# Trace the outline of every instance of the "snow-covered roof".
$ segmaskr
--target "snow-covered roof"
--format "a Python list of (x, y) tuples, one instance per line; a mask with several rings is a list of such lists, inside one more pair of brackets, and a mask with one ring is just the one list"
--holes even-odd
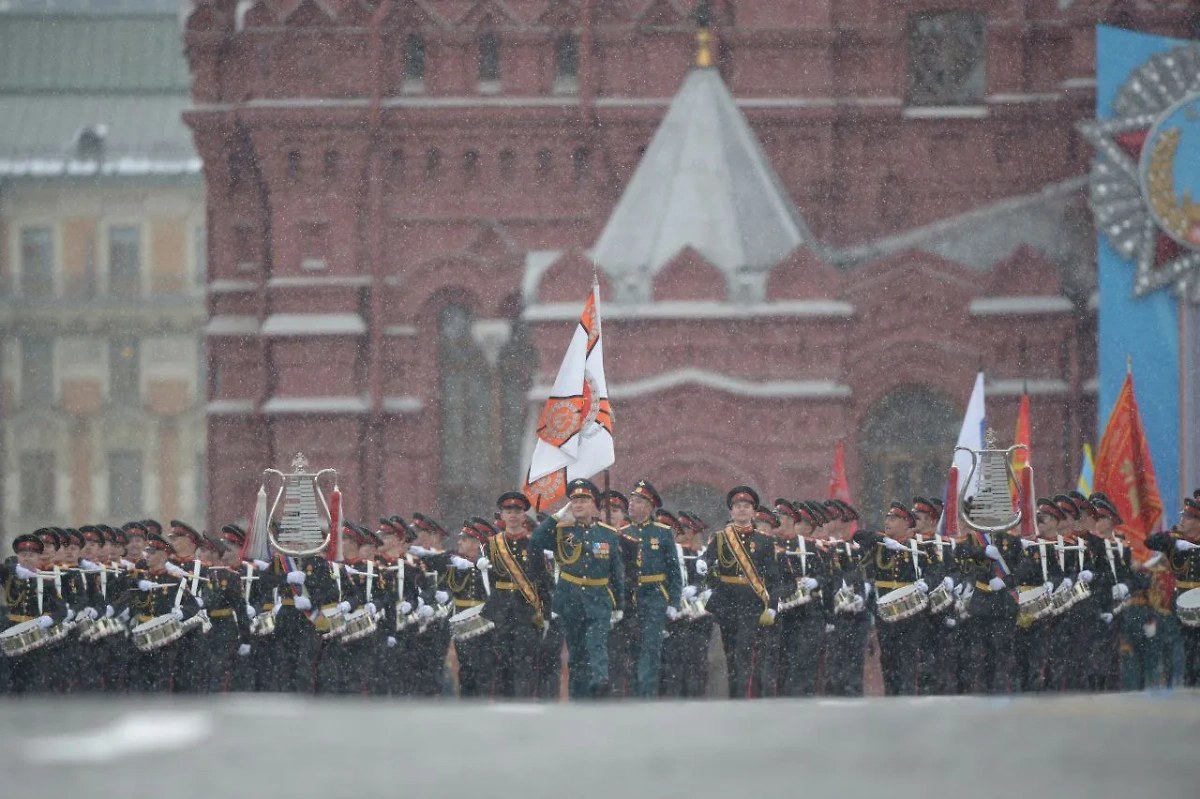
[[(685, 300), (630, 304), (613, 303), (603, 304), (602, 317), (605, 322), (623, 320), (698, 320), (790, 318), (851, 318), (855, 310), (853, 304), (839, 300), (814, 299), (771, 302), (738, 303), (715, 301)], [(568, 321), (579, 319), (579, 303), (543, 303), (528, 306), (524, 312), (524, 319), (533, 322)]]
[(1074, 312), (1075, 306), (1068, 297), (1060, 296), (1025, 296), (1016, 295), (980, 298), (970, 301), (969, 312), (976, 316), (1059, 314)]
[(247, 399), (220, 399), (209, 402), (206, 407), (206, 413), (210, 415), (245, 415), (252, 414), (254, 410), (254, 401)]
[(424, 407), (424, 401), (418, 397), (405, 395), (407, 396), (385, 396), (382, 401), (382, 407), (385, 412), (400, 414), (410, 414), (420, 412)]
[(678, 91), (591, 253), (594, 262), (612, 278), (617, 301), (648, 301), (652, 276), (688, 246), (725, 273), (738, 300), (762, 299), (766, 273), (797, 247), (814, 241), (754, 134), (715, 68), (694, 68)]
[[(708, 388), (745, 397), (772, 399), (842, 399), (851, 397), (851, 390), (848, 385), (831, 380), (805, 380), (801, 379), (757, 381), (696, 368), (684, 368), (625, 383), (608, 383), (608, 396), (614, 399), (630, 399), (658, 393), (682, 386), (694, 386)], [(541, 402), (552, 393), (552, 386), (534, 386), (529, 392), (529, 399)]]
[(296, 313), (294, 314), (275, 314), (268, 316), (262, 327), (262, 334), (268, 336), (344, 335), (363, 335), (367, 329), (366, 323), (359, 315), (352, 313)]
[(257, 335), (259, 328), (258, 317), (251, 315), (217, 315), (210, 318), (204, 329), (205, 336), (248, 336)]
[(267, 414), (342, 413), (365, 413), (369, 410), (370, 404), (367, 395), (355, 396), (307, 397), (272, 397), (263, 404), (262, 411)]

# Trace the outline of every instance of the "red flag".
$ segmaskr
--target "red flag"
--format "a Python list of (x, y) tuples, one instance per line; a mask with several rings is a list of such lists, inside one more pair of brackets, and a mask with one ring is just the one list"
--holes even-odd
[[(1026, 449), (1019, 449), (1014, 452), (1012, 460), (1013, 471), (1019, 478), (1023, 473), (1024, 468), (1030, 464), (1030, 445), (1031, 441), (1030, 428), (1030, 396), (1025, 392), (1021, 398), (1018, 413), (1014, 438), (1014, 446), (1023, 445)], [(1018, 498), (1019, 485), (1015, 482), (1010, 481), (1010, 489), (1015, 509)]]
[(1116, 401), (1099, 446), (1093, 481), (1093, 490), (1107, 494), (1124, 520), (1121, 530), (1133, 548), (1135, 557), (1143, 562), (1149, 554), (1144, 545), (1145, 537), (1156, 528), (1162, 516), (1162, 502), (1150, 453), (1142, 425), (1134, 391), (1132, 373), (1129, 372)]
[[(829, 483), (829, 498), (842, 500), (848, 504), (852, 504), (848, 481), (845, 470), (845, 454), (844, 441), (839, 440), (836, 446), (835, 455)], [(850, 529), (852, 533), (857, 531), (857, 523), (852, 521)]]

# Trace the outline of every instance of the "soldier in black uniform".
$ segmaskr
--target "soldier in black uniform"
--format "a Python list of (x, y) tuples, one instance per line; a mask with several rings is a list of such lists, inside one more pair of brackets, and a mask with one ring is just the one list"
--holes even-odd
[[(449, 565), (442, 578), (441, 587), (450, 592), (456, 614), (472, 608), (484, 606), (489, 600), (491, 562), (483, 553), (489, 541), (497, 532), (487, 520), (480, 517), (474, 517), (465, 521), (459, 536), (456, 555), (450, 556)], [(461, 637), (453, 642), (458, 663), (459, 695), (464, 698), (490, 697), (492, 693), (492, 680), (496, 634), (494, 629), (468, 638)]]
[(720, 629), (727, 664), (729, 698), (747, 698), (751, 696), (754, 659), (760, 628), (774, 624), (778, 604), (779, 574), (773, 539), (757, 531), (753, 524), (760, 499), (756, 491), (746, 486), (739, 486), (728, 492), (726, 505), (730, 510), (731, 521), (713, 540), (697, 567), (713, 590), (707, 607)]
[(375, 535), (381, 543), (376, 558), (381, 574), (386, 575), (388, 589), (386, 599), (381, 595), (377, 601), (384, 615), (379, 621), (379, 643), (371, 674), (369, 690), (371, 694), (397, 696), (402, 694), (402, 655), (401, 641), (404, 634), (398, 627), (398, 621), (411, 613), (417, 602), (416, 581), (414, 574), (417, 562), (407, 557), (407, 548), (416, 535), (400, 516), (381, 517)]
[(275, 632), (258, 643), (270, 648), (269, 660), (273, 665), (273, 671), (259, 686), (259, 690), (293, 693), (312, 693), (315, 689), (315, 669), (320, 646), (320, 635), (317, 625), (321, 611), (336, 609), (337, 589), (333, 581), (329, 563), (320, 555), (292, 558), (276, 553), (267, 571), (259, 574), (264, 589), (278, 591), (278, 601), (267, 601), (260, 611), (275, 614)]
[(514, 491), (502, 494), (497, 501), (500, 514), (501, 533), (489, 539), (486, 555), (491, 565), (493, 595), (488, 603), (487, 616), (496, 624), (494, 689), (496, 696), (525, 699), (534, 697), (536, 688), (536, 654), (548, 630), (550, 601), (545, 572), (545, 559), (542, 552), (532, 549), (526, 515), (531, 506), (524, 494)]
[[(707, 692), (709, 665), (709, 648), (713, 620), (712, 615), (706, 612), (698, 617), (681, 617), (668, 625), (669, 637), (664, 641), (660, 696), (680, 698), (702, 698)], [(687, 511), (680, 511), (673, 529), (683, 569), (683, 586), (681, 594), (684, 600), (706, 603), (711, 596), (703, 578), (697, 571), (696, 565), (703, 557), (706, 529), (699, 517)]]
[(820, 651), (825, 625), (825, 609), (822, 597), (829, 578), (824, 559), (812, 536), (823, 517), (818, 518), (813, 508), (803, 501), (791, 502), (781, 498), (774, 501), (780, 524), (777, 532), (780, 572), (784, 583), (779, 594), (784, 601), (802, 589), (810, 599), (803, 604), (780, 612), (773, 629), (778, 629), (780, 646), (775, 678), (775, 693), (779, 696), (811, 696), (816, 693)]
[[(565, 645), (565, 632), (561, 619), (552, 609), (552, 598), (557, 585), (558, 571), (553, 550), (542, 550), (543, 564), (541, 590), (545, 609), (550, 609), (548, 622), (535, 656), (535, 669), (536, 677), (535, 696), (540, 699), (559, 700), (562, 688), (563, 656)], [(535, 524), (542, 524), (549, 516), (539, 512), (534, 520)], [(527, 522), (527, 528), (531, 534), (536, 525), (532, 522)], [(531, 548), (535, 553), (538, 549), (533, 546), (531, 537)]]
[[(1172, 608), (1183, 593), (1200, 588), (1200, 498), (1185, 497), (1179, 523), (1174, 529), (1149, 536), (1145, 545), (1150, 549), (1164, 554), (1175, 580), (1175, 593)], [(1200, 686), (1200, 627), (1190, 626), (1181, 626), (1185, 654), (1183, 685), (1190, 688)]]
[[(174, 518), (170, 523), (170, 541), (173, 551), (164, 568), (175, 578), (187, 581), (188, 589), (201, 610), (205, 609), (209, 562), (202, 558), (200, 550), (206, 545), (204, 538), (195, 528), (180, 520)], [(182, 693), (208, 693), (208, 677), (213, 667), (206, 635), (197, 629), (185, 635), (179, 642), (175, 662), (174, 691)], [(158, 525), (152, 519), (144, 523), (149, 531)]]
[[(1043, 585), (1052, 593), (1062, 573), (1054, 553), (1054, 547), (1057, 542), (1057, 522), (1062, 513), (1053, 502), (1045, 497), (1036, 500), (1036, 529), (1032, 536), (1021, 541), (1025, 553), (1015, 571), (1018, 592), (1029, 591)], [(1046, 689), (1047, 649), (1054, 622), (1048, 615), (1035, 621), (1019, 619), (1014, 634), (1014, 689), (1021, 692), (1040, 692)]]
[(441, 549), (448, 535), (438, 522), (422, 513), (414, 513), (412, 523), (417, 533), (417, 542), (410, 547), (410, 552), (422, 559), (423, 583), (421, 587), (421, 597), (417, 611), (419, 618), (415, 642), (414, 691), (415, 695), (428, 697), (444, 695), (447, 685), (446, 661), (451, 637), (448, 623), (450, 595), (440, 584), (447, 567), (449, 554)]
[[(0, 582), (3, 586), (9, 626), (34, 621), (44, 630), (64, 621), (66, 610), (52, 579), (40, 576), (40, 563), (45, 546), (40, 536), (25, 534), (17, 537), (12, 544), (15, 556), (0, 563)], [(9, 666), (9, 691), (15, 695), (41, 694), (49, 689), (47, 660), (54, 657), (52, 643), (15, 657), (4, 656)]]
[(1090, 562), (1095, 575), (1090, 583), (1099, 613), (1093, 621), (1093, 632), (1088, 642), (1088, 689), (1094, 691), (1115, 691), (1120, 689), (1119, 633), (1120, 621), (1117, 617), (1133, 590), (1142, 591), (1148, 587), (1149, 579), (1143, 574), (1133, 570), (1132, 551), (1116, 534), (1116, 527), (1123, 523), (1119, 513), (1108, 497), (1101, 493), (1095, 493), (1087, 498), (1092, 511), (1091, 529), (1085, 539), (1091, 557)]
[(1022, 547), (1019, 539), (1005, 532), (990, 535), (990, 543), (981, 542), (975, 535), (969, 535), (956, 550), (956, 559), (961, 580), (975, 588), (967, 608), (970, 617), (965, 642), (967, 652), (963, 681), (967, 691), (993, 693), (1010, 693), (1013, 657), (1013, 638), (1016, 627), (1017, 609), (1016, 589), (1018, 585), (1016, 572), (1021, 569)]
[[(80, 531), (73, 528), (54, 528), (59, 536), (60, 545), (56, 567), (59, 576), (57, 581), (60, 595), (67, 607), (66, 622), (78, 622), (90, 615), (86, 613), (90, 599), (84, 571), (79, 563), (84, 542)], [(57, 647), (60, 659), (59, 684), (57, 688), (60, 693), (71, 693), (80, 689), (84, 679), (84, 673), (92, 667), (84, 661), (84, 648), (77, 635), (72, 634), (67, 636)]]
[(251, 674), (240, 666), (251, 653), (250, 618), (247, 612), (243, 579), (246, 573), (240, 556), (246, 542), (239, 531), (226, 526), (222, 529), (220, 539), (207, 539), (208, 548), (218, 553), (219, 562), (208, 569), (210, 582), (205, 593), (206, 610), (213, 628), (206, 637), (209, 672), (206, 686), (210, 692), (219, 693), (249, 690)]
[[(130, 587), (121, 603), (132, 609), (134, 624), (141, 624), (169, 614), (173, 615), (177, 621), (183, 622), (195, 615), (200, 609), (195, 598), (185, 586), (180, 592), (180, 579), (165, 569), (172, 547), (161, 535), (147, 534), (145, 541), (144, 560), (136, 572), (136, 581)], [(129, 661), (129, 686), (131, 691), (143, 693), (165, 693), (173, 690), (176, 661), (180, 653), (181, 639), (147, 652), (133, 649)], [(194, 631), (183, 636), (198, 635)]]
[(868, 553), (874, 555), (872, 538), (865, 531), (851, 532), (859, 514), (850, 506), (839, 500), (831, 499), (822, 504), (827, 520), (823, 527), (829, 535), (825, 542), (826, 560), (830, 575), (829, 586), (824, 597), (827, 621), (826, 630), (826, 693), (837, 696), (862, 696), (865, 652), (871, 620), (867, 608), (868, 591), (863, 562)]
[[(926, 552), (914, 540), (916, 519), (907, 504), (894, 501), (885, 517), (883, 533), (874, 537), (874, 545), (865, 564), (867, 577), (873, 584), (877, 603), (891, 592), (913, 585), (920, 594), (927, 594), (930, 587), (922, 575), (929, 564)], [(901, 619), (890, 618), (880, 613), (877, 627), (880, 649), (880, 661), (886, 695), (915, 695), (918, 691), (918, 679), (922, 654), (928, 646), (928, 623), (923, 612)]]

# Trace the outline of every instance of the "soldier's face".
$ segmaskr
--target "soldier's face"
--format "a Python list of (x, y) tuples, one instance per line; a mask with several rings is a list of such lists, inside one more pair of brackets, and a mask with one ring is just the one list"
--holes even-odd
[(234, 567), (240, 565), (240, 552), (232, 548), (224, 551), (221, 555), (221, 561), (225, 566)]
[(624, 510), (619, 504), (613, 503), (609, 503), (606, 507), (606, 512), (610, 515), (606, 518), (611, 518), (611, 525), (621, 527), (627, 524), (629, 519)]
[(366, 543), (359, 546), (359, 558), (363, 560), (369, 560), (374, 558), (376, 554), (376, 546), (372, 543), (366, 544)]
[(782, 537), (791, 537), (797, 534), (796, 530), (797, 524), (793, 518), (787, 512), (779, 511), (779, 518), (780, 525), (775, 531), (776, 535)]
[(509, 508), (505, 507), (500, 511), (501, 519), (505, 530), (511, 533), (520, 533), (524, 526), (525, 512), (519, 508)]
[(145, 554), (145, 559), (150, 569), (160, 569), (165, 565), (167, 558), (167, 553), (163, 550), (156, 548), (151, 548)]
[(33, 551), (21, 551), (17, 553), (17, 561), (20, 566), (31, 571), (36, 570), (40, 568), (40, 554)]
[(461, 557), (471, 560), (478, 559), (481, 553), (481, 543), (473, 537), (464, 535), (459, 538), (458, 543), (458, 550)]
[(343, 553), (345, 560), (350, 561), (359, 559), (359, 544), (353, 539), (346, 536), (343, 540)]
[(66, 549), (66, 560), (69, 562), (77, 562), (83, 549), (75, 543), (71, 543)]
[(1095, 523), (1095, 530), (1098, 535), (1105, 538), (1111, 538), (1114, 536), (1115, 524), (1113, 520), (1107, 517), (1101, 517), (1096, 519)]
[(54, 564), (58, 556), (59, 549), (52, 545), (47, 545), (40, 557), (40, 563), (43, 569)]
[(890, 515), (885, 516), (884, 525), (884, 531), (890, 537), (898, 541), (903, 541), (912, 535), (912, 528), (910, 528), (907, 521), (899, 516)]
[(101, 547), (97, 542), (91, 541), (89, 540), (85, 545), (82, 551), (83, 557), (89, 560), (94, 561), (102, 556)]
[(629, 517), (636, 523), (641, 524), (647, 521), (654, 509), (652, 502), (641, 495), (633, 494), (629, 500)]
[(730, 518), (736, 524), (740, 526), (745, 526), (750, 523), (754, 513), (755, 507), (751, 502), (738, 500), (733, 503), (730, 509)]
[(755, 520), (755, 530), (761, 534), (771, 536), (778, 530), (769, 521), (759, 520)]
[(936, 526), (932, 515), (924, 511), (919, 511), (915, 514), (917, 521), (916, 530), (921, 533), (927, 535), (932, 535), (935, 531)]
[(1044, 538), (1052, 536), (1056, 534), (1057, 526), (1054, 520), (1045, 514), (1038, 514), (1036, 517), (1037, 534)]
[(573, 517), (582, 522), (588, 522), (595, 517), (597, 510), (595, 502), (591, 497), (582, 496), (570, 499), (570, 511)]
[(172, 541), (172, 545), (175, 551), (181, 558), (190, 559), (196, 556), (196, 547), (193, 541), (187, 536), (176, 536)]
[(136, 560), (143, 556), (146, 542), (144, 538), (139, 535), (129, 536), (126, 549), (129, 559)]
[(1190, 515), (1184, 514), (1181, 518), (1178, 528), (1183, 535), (1195, 538), (1200, 537), (1200, 519)]

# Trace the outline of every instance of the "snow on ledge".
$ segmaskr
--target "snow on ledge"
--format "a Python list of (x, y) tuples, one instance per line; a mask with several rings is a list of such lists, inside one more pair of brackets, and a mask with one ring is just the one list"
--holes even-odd
[(424, 407), (424, 402), (419, 397), (411, 396), (388, 396), (383, 398), (382, 403), (382, 407), (385, 412), (400, 414), (414, 414), (420, 412)]
[(209, 402), (206, 407), (206, 413), (209, 415), (251, 415), (254, 411), (254, 400), (232, 399), (220, 399)]
[(1050, 314), (1071, 313), (1076, 309), (1071, 300), (1062, 296), (1002, 296), (980, 298), (970, 301), (969, 313), (977, 316)]
[(259, 323), (257, 317), (249, 315), (219, 315), (211, 317), (204, 329), (205, 336), (250, 336), (257, 335), (259, 331)]
[[(846, 318), (854, 316), (854, 307), (851, 303), (835, 300), (797, 300), (777, 302), (743, 303), (715, 301), (668, 301), (640, 304), (601, 304), (601, 314), (604, 321), (623, 320), (661, 320), (791, 318)], [(524, 318), (530, 322), (577, 321), (581, 308), (580, 302), (546, 303), (531, 305), (525, 309)]]
[(262, 334), (268, 336), (348, 335), (360, 335), (365, 333), (367, 329), (366, 324), (361, 317), (353, 313), (339, 313), (317, 314), (297, 313), (299, 314), (274, 314), (268, 317), (262, 326)]
[[(744, 397), (770, 399), (842, 399), (851, 397), (850, 386), (831, 380), (775, 380), (758, 382), (695, 368), (685, 368), (622, 384), (609, 384), (609, 397), (613, 399), (630, 399), (658, 393), (682, 386), (690, 385), (708, 388)], [(529, 393), (530, 400), (540, 402), (550, 395), (552, 386), (534, 386)]]
[(363, 396), (306, 397), (273, 397), (265, 402), (262, 409), (264, 414), (306, 414), (329, 413), (367, 413), (370, 405), (368, 398)]
[(1061, 379), (1037, 379), (1033, 380), (1011, 379), (1000, 379), (996, 380), (985, 380), (985, 394), (989, 396), (1019, 396), (1027, 391), (1031, 395), (1051, 395), (1066, 394), (1069, 389), (1068, 383)]

